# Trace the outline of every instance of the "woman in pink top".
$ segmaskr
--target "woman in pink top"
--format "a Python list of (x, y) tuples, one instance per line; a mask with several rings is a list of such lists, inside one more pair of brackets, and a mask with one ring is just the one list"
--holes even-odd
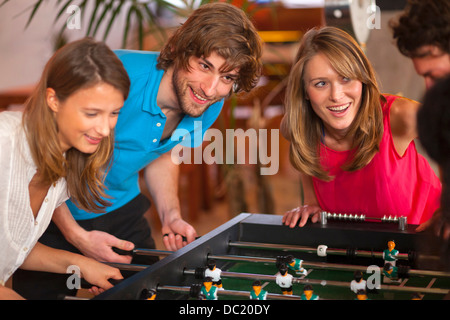
[(440, 206), (441, 183), (428, 163), (417, 151), (413, 140), (417, 137), (416, 116), (419, 106), (416, 102), (400, 97), (380, 94), (373, 69), (359, 46), (351, 36), (338, 28), (329, 27), (307, 31), (303, 39), (290, 75), (286, 98), (286, 113), (281, 126), (283, 134), (291, 143), (291, 163), (301, 174), (304, 193), (304, 205), (284, 214), (283, 222), (292, 227), (305, 224), (310, 215), (313, 222), (318, 221), (320, 211), (336, 213), (362, 214), (367, 217), (406, 216), (409, 224), (420, 224), (428, 220)]

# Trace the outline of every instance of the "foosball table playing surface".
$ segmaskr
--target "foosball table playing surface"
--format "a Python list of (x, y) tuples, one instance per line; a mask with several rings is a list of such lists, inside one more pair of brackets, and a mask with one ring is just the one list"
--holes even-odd
[[(267, 300), (304, 300), (304, 288), (310, 284), (314, 298), (321, 300), (356, 300), (356, 293), (350, 287), (356, 271), (361, 271), (366, 284), (365, 294), (369, 300), (410, 300), (414, 298), (425, 300), (447, 300), (450, 288), (450, 272), (441, 266), (438, 246), (434, 244), (435, 239), (414, 231), (417, 226), (407, 225), (401, 228), (395, 223), (335, 221), (324, 224), (310, 223), (303, 227), (290, 228), (282, 224), (281, 216), (275, 215), (243, 213), (179, 250), (174, 252), (146, 249), (135, 249), (134, 254), (161, 255), (161, 260), (149, 266), (135, 265), (124, 265), (126, 269), (136, 273), (93, 299), (133, 300), (146, 299), (153, 293), (154, 300), (201, 300), (207, 298), (203, 287), (208, 263), (214, 261), (223, 287), (214, 291), (215, 300), (249, 300), (254, 281), (259, 280)], [(292, 292), (285, 294), (277, 281), (282, 266), (286, 267), (292, 257), (300, 261), (300, 270), (289, 270)], [(397, 276), (383, 272), (386, 262), (383, 256), (389, 241), (394, 241), (397, 252), (395, 265)]]

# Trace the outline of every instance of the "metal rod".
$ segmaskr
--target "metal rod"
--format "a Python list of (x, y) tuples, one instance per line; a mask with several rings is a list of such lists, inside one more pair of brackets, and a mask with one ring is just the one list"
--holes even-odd
[[(250, 296), (250, 292), (246, 291), (230, 290), (225, 289), (223, 290), (218, 290), (217, 293), (218, 295), (233, 296), (241, 296), (248, 297)], [(163, 286), (159, 286), (155, 289), (158, 291), (175, 291), (188, 292), (190, 291), (190, 287), (186, 286), (179, 286), (161, 285)], [(294, 295), (288, 295), (268, 293), (266, 297), (271, 299), (290, 300), (300, 300), (301, 298), (300, 296)]]
[[(285, 245), (242, 242), (229, 242), (230, 246), (250, 248), (279, 249), (283, 250), (307, 252), (312, 253), (317, 253), (317, 248), (309, 247)], [(358, 270), (365, 271), (367, 267), (360, 267), (352, 265), (347, 265), (324, 263), (306, 262), (305, 260), (302, 264), (306, 267), (312, 267), (324, 269), (345, 270)], [(274, 258), (254, 257), (234, 256), (222, 256), (210, 255), (209, 258), (214, 259), (227, 260), (231, 261), (235, 260), (239, 261), (262, 262), (276, 262)], [(427, 270), (419, 270), (411, 269), (409, 274), (419, 276), (450, 277), (450, 273), (446, 272)], [(137, 255), (149, 255), (153, 256), (157, 255), (161, 256), (173, 254), (173, 251), (166, 251), (154, 249), (134, 249), (133, 252)], [(122, 270), (133, 271), (141, 271), (148, 267), (144, 265), (135, 265), (115, 263), (107, 263), (110, 265)], [(356, 255), (366, 257), (371, 257), (382, 258), (382, 252), (360, 251), (356, 251)], [(346, 255), (346, 249), (327, 249), (327, 254), (336, 255)], [(399, 259), (408, 259), (408, 255), (400, 253), (398, 256)]]
[[(287, 251), (294, 251), (310, 253), (317, 253), (318, 248), (305, 246), (301, 246), (281, 244), (258, 243), (250, 242), (229, 242), (229, 246), (232, 247), (244, 248), (253, 249), (278, 250)], [(384, 253), (380, 252), (359, 250), (355, 250), (355, 256), (367, 257), (382, 258)], [(335, 255), (347, 255), (347, 249), (340, 249), (326, 248), (326, 254)], [(396, 256), (400, 259), (408, 259), (408, 254), (400, 253)]]
[[(367, 266), (352, 265), (344, 264), (338, 264), (332, 263), (320, 262), (302, 261), (302, 268), (312, 268), (333, 270), (348, 271), (354, 271), (358, 270), (363, 272), (367, 271)], [(208, 258), (218, 260), (236, 261), (255, 262), (272, 263), (276, 263), (278, 259), (272, 258), (267, 258), (246, 256), (230, 255), (208, 255)], [(410, 269), (409, 272), (410, 275), (419, 276), (444, 277), (450, 277), (450, 273), (448, 272), (428, 270), (422, 270)]]
[(139, 248), (132, 250), (132, 253), (137, 255), (154, 256), (165, 256), (169, 255), (173, 253), (173, 251), (166, 251), (154, 249), (142, 249)]
[[(393, 291), (410, 292), (432, 293), (435, 294), (449, 294), (449, 289), (432, 288), (418, 287), (404, 287), (388, 285), (380, 285), (379, 290)], [(298, 278), (294, 277), (293, 283), (303, 284), (307, 284), (327, 286), (333, 286), (349, 288), (349, 282), (336, 281), (320, 280), (304, 278)], [(249, 279), (255, 279), (273, 281), (277, 280), (275, 275), (256, 274), (232, 272), (222, 271), (221, 276), (226, 277), (232, 278)], [(195, 270), (184, 269), (184, 274), (189, 275), (195, 275)]]
[(150, 266), (148, 265), (130, 264), (121, 263), (103, 262), (103, 263), (121, 270), (126, 271), (134, 271), (139, 272), (144, 270)]

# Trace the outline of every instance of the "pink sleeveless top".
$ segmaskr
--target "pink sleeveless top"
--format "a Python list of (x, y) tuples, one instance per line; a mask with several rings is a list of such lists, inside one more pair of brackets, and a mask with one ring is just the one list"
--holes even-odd
[(338, 152), (328, 148), (321, 143), (320, 149), (321, 163), (323, 167), (330, 169), (330, 175), (336, 177), (332, 181), (326, 182), (313, 177), (313, 183), (317, 199), (322, 210), (333, 213), (363, 214), (367, 217), (400, 216), (407, 216), (408, 224), (420, 224), (429, 219), (440, 206), (441, 183), (425, 158), (417, 152), (414, 141), (408, 146), (404, 156), (399, 156), (394, 146), (390, 125), (390, 111), (392, 103), (398, 97), (386, 95), (387, 102), (382, 104), (384, 119), (384, 131), (380, 146), (380, 150), (368, 165), (361, 169), (354, 172), (345, 172), (341, 168), (353, 151)]

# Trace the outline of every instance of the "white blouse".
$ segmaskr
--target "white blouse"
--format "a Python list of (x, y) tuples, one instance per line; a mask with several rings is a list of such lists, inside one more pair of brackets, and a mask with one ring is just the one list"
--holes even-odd
[(32, 158), (22, 125), (22, 112), (4, 111), (0, 113), (0, 284), (4, 284), (15, 271), (20, 267), (31, 250), (50, 223), (54, 210), (68, 199), (68, 196), (65, 179), (61, 179), (49, 188), (48, 192), (35, 219), (30, 205), (29, 184), (36, 172), (36, 167)]

